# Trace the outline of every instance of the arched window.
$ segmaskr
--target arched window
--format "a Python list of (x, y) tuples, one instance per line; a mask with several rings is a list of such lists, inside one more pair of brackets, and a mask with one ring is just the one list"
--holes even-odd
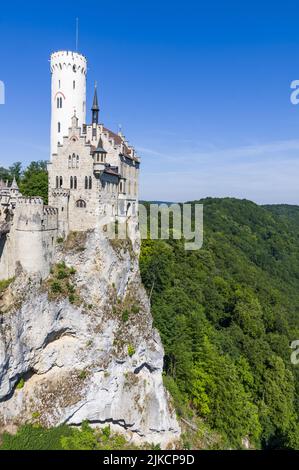
[(63, 180), (62, 176), (60, 176), (59, 181), (59, 187), (62, 188), (63, 184)]
[(78, 201), (77, 199), (76, 206), (77, 207), (82, 208), (86, 208), (86, 202), (84, 200), (80, 199)]
[(72, 155), (72, 168), (75, 168), (76, 166), (76, 157), (74, 153)]
[(59, 121), (58, 123), (58, 133), (60, 133), (61, 129), (61, 125)]
[(76, 161), (76, 168), (79, 168), (79, 157), (77, 154)]
[(88, 189), (88, 178), (89, 177), (85, 176), (85, 189)]
[(74, 189), (77, 189), (77, 178), (78, 177), (74, 176)]
[(92, 178), (90, 175), (89, 180), (89, 189), (92, 189)]
[(73, 178), (71, 175), (70, 180), (70, 189), (73, 189)]
[(60, 187), (59, 186), (59, 179), (57, 175), (56, 177), (56, 188)]
[(71, 168), (72, 160), (71, 154), (70, 156), (69, 154), (68, 167), (69, 168)]

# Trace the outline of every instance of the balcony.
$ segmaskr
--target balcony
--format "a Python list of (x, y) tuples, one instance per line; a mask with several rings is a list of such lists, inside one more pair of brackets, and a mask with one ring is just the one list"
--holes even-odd
[(95, 174), (99, 174), (103, 173), (103, 172), (105, 168), (105, 163), (103, 162), (94, 162), (93, 165), (93, 170)]

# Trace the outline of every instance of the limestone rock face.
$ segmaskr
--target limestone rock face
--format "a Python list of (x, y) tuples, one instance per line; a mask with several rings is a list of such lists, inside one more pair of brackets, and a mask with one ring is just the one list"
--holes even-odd
[(34, 419), (47, 426), (65, 423), (76, 425), (86, 420), (95, 425), (110, 424), (112, 428), (136, 442), (148, 442), (159, 443), (164, 447), (173, 443), (181, 433), (162, 382), (163, 348), (157, 331), (153, 329), (148, 298), (141, 283), (138, 264), (138, 239), (133, 245), (128, 241), (108, 241), (101, 232), (93, 231), (60, 246), (56, 254), (56, 264), (64, 260), (67, 266), (73, 268), (71, 281), (77, 300), (61, 293), (54, 296), (51, 292), (51, 278), (43, 282), (20, 272), (0, 300), (0, 429), (8, 429)]

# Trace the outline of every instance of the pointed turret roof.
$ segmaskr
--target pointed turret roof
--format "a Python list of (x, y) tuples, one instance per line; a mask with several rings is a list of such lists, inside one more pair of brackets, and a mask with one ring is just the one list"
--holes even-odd
[(92, 109), (91, 107), (92, 111), (99, 111), (98, 99), (97, 94), (97, 86), (95, 83), (94, 95)]
[(14, 176), (11, 186), (10, 185), (10, 189), (20, 190), (19, 189), (19, 188), (16, 180)]
[(100, 136), (97, 148), (96, 147), (95, 152), (98, 152), (107, 153), (103, 147), (103, 143), (101, 138)]

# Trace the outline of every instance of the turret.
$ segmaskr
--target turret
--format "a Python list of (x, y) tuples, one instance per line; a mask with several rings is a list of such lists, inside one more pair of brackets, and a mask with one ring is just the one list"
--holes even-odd
[(93, 155), (93, 159), (94, 163), (93, 164), (94, 168), (94, 172), (95, 174), (99, 174), (103, 172), (105, 168), (106, 164), (106, 155), (107, 153), (103, 147), (103, 143), (101, 137), (100, 138), (97, 147), (92, 153)]

